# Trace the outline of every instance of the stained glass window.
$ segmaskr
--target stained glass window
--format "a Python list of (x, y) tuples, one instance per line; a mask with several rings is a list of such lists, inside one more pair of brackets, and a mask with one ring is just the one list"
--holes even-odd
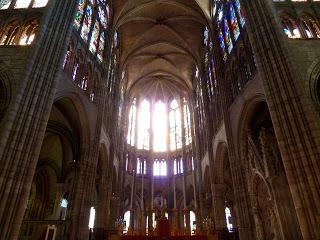
[[(28, 8), (30, 5), (32, 1), (33, 0), (17, 0), (15, 3), (14, 7), (15, 9)], [(39, 8), (47, 6), (48, 0), (34, 0), (32, 6), (34, 8)], [(7, 0), (3, 0), (5, 1), (0, 2), (0, 9), (8, 9), (10, 6), (12, 2), (13, 1)]]
[(31, 0), (17, 0), (14, 8), (28, 8), (30, 6)]
[(118, 44), (118, 34), (116, 31), (114, 34), (114, 47), (117, 48)]
[(38, 26), (37, 23), (29, 23), (31, 24), (26, 27), (25, 28), (19, 42), (19, 45), (30, 45), (33, 41), (38, 30)]
[(243, 27), (245, 24), (245, 20), (243, 12), (241, 8), (241, 6), (239, 0), (234, 0), (236, 10), (238, 14), (240, 21), (240, 23)]
[(224, 33), (225, 43), (227, 44), (227, 48), (229, 53), (232, 51), (233, 47), (232, 38), (231, 40), (231, 35), (230, 31), (229, 24), (226, 17), (224, 17), (224, 24), (223, 29), (224, 27)]
[(132, 102), (129, 114), (129, 118), (128, 129), (127, 143), (133, 146), (134, 146), (135, 142), (135, 138), (136, 120), (136, 115), (137, 111), (136, 106), (136, 100), (135, 98)]
[(218, 36), (220, 47), (224, 61), (225, 60), (227, 59), (227, 55), (225, 42), (223, 30), (223, 25), (222, 25), (224, 17), (223, 8), (221, 8), (223, 7), (219, 8), (217, 16), (218, 26)]
[(227, 58), (227, 53), (231, 53), (234, 46), (234, 42), (239, 38), (241, 32), (240, 27), (245, 25), (245, 21), (243, 13), (240, 4), (239, 0), (227, 0), (221, 1), (219, 3), (216, 19), (218, 27), (218, 37), (221, 50), (225, 62)]
[(154, 151), (159, 152), (163, 152), (167, 150), (167, 135), (166, 131), (167, 127), (166, 121), (167, 113), (166, 105), (161, 101), (159, 101), (154, 105), (154, 110), (153, 125), (158, 127), (153, 129), (154, 133), (154, 137), (153, 142)]
[[(79, 4), (74, 24), (75, 28), (80, 31), (80, 36), (87, 42), (88, 40), (90, 51), (97, 56), (98, 59), (101, 63), (103, 60), (103, 55), (105, 48), (105, 42), (106, 36), (105, 36), (108, 26), (109, 22), (110, 12), (109, 6), (105, 0), (79, 0)], [(118, 41), (116, 34), (115, 36), (116, 42)]]
[(1, 4), (3, 5), (0, 5), (1, 6), (3, 7), (0, 7), (1, 11), (3, 9), (8, 9), (10, 6), (12, 1), (8, 0), (5, 2)]
[(96, 53), (98, 46), (98, 40), (100, 31), (100, 27), (98, 21), (96, 21), (94, 25), (94, 26), (90, 42), (89, 47), (89, 48), (92, 53)]
[(146, 160), (144, 159), (137, 158), (137, 174), (142, 174), (142, 170), (143, 172), (144, 176), (147, 172), (146, 171)]
[(173, 168), (174, 172), (174, 175), (181, 174), (184, 172), (183, 167), (183, 161), (181, 157), (178, 159), (174, 159), (174, 170)]
[(85, 4), (85, 0), (79, 0), (78, 7), (76, 14), (75, 23), (74, 21), (74, 26), (78, 29), (79, 29), (81, 22), (84, 10)]
[(86, 9), (85, 12), (83, 23), (81, 31), (81, 36), (85, 41), (88, 40), (88, 37), (90, 30), (92, 19), (92, 5), (90, 4), (88, 4)]
[(184, 102), (183, 105), (184, 121), (185, 135), (185, 141), (186, 145), (188, 145), (192, 142), (191, 129), (190, 111), (186, 99), (184, 99), (183, 102)]
[(153, 169), (153, 175), (156, 176), (167, 176), (167, 163), (164, 159), (160, 160), (156, 159), (154, 162)]
[(47, 5), (48, 1), (49, 0), (35, 0), (33, 4), (34, 9), (35, 8), (39, 8), (44, 7)]
[(105, 43), (105, 37), (104, 37), (105, 35), (103, 31), (102, 31), (100, 35), (98, 48), (97, 52), (97, 56), (100, 62), (101, 61), (102, 63), (103, 58), (103, 54)]
[(231, 27), (234, 37), (235, 40), (237, 40), (240, 34), (240, 31), (238, 22), (236, 14), (234, 7), (234, 4), (231, 2), (229, 2), (229, 14)]
[(139, 111), (138, 120), (139, 118), (138, 125), (138, 149), (144, 149), (149, 150), (150, 130), (150, 102), (146, 100), (143, 100), (140, 107)]
[(108, 15), (107, 17), (106, 12), (103, 6), (100, 4), (98, 8), (98, 13), (101, 25), (102, 25), (102, 27), (106, 29), (108, 24)]
[(173, 100), (170, 104), (169, 118), (170, 128), (170, 150), (174, 150), (178, 149), (182, 147), (181, 134), (182, 136), (181, 123), (181, 118), (180, 109), (177, 101), (175, 100)]

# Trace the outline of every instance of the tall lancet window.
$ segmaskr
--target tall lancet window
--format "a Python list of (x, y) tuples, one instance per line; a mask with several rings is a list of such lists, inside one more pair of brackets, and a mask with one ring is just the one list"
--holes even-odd
[(242, 8), (241, 7), (239, 0), (235, 0), (234, 3), (235, 1), (235, 5), (240, 21), (241, 25), (244, 26), (245, 24), (245, 20)]
[(146, 160), (144, 159), (137, 158), (137, 174), (142, 174), (143, 172), (143, 175), (146, 175)]
[(183, 99), (183, 107), (184, 119), (185, 137), (185, 144), (188, 145), (192, 142), (191, 127), (190, 112), (188, 104), (186, 100), (187, 99)]
[(167, 149), (167, 116), (166, 118), (167, 114), (166, 106), (162, 101), (158, 101), (155, 105), (154, 107), (153, 128), (154, 133), (153, 142), (153, 147), (155, 152), (165, 152)]
[(129, 114), (128, 131), (127, 139), (127, 143), (134, 147), (135, 144), (135, 138), (136, 120), (136, 115), (137, 111), (136, 104), (136, 97), (132, 102)]
[(153, 175), (156, 176), (167, 176), (167, 161), (166, 163), (165, 159), (160, 159), (162, 160), (155, 159), (153, 166)]
[(149, 150), (150, 132), (150, 102), (145, 99), (146, 100), (143, 100), (139, 109), (138, 116), (138, 149), (142, 149)]
[(86, 41), (87, 41), (91, 26), (92, 19), (93, 7), (90, 1), (89, 3), (88, 1), (86, 9), (84, 13), (84, 18), (82, 27), (81, 32), (81, 37)]
[(181, 134), (182, 136), (181, 125), (181, 117), (180, 110), (178, 102), (174, 99), (170, 104), (169, 118), (170, 126), (170, 150), (173, 150), (171, 151), (178, 149), (182, 147)]
[(234, 7), (234, 3), (232, 2), (228, 2), (228, 13), (229, 15), (230, 23), (234, 38), (235, 42), (237, 40), (240, 34), (240, 30), (237, 17), (236, 14), (235, 8)]

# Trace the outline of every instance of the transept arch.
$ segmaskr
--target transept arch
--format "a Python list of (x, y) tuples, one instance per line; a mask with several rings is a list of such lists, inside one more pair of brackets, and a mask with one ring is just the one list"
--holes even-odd
[[(29, 202), (40, 198), (39, 202), (43, 208), (39, 208), (39, 204), (36, 205), (32, 204), (28, 206), (27, 212), (34, 212), (33, 208), (40, 209), (46, 209), (36, 215), (30, 214), (25, 215), (20, 233), (23, 236), (34, 237), (38, 238), (43, 236), (47, 230), (47, 224), (29, 224), (30, 221), (51, 219), (54, 220), (63, 220), (71, 217), (70, 204), (72, 205), (74, 200), (73, 195), (76, 190), (76, 180), (75, 178), (77, 169), (76, 165), (80, 162), (84, 153), (81, 146), (84, 144), (82, 137), (86, 135), (86, 130), (88, 127), (84, 121), (85, 118), (81, 118), (73, 101), (70, 97), (57, 98), (52, 107), (43, 142), (41, 148), (34, 177), (31, 191), (29, 197)], [(63, 236), (64, 232), (68, 226), (64, 225), (59, 228), (56, 237)]]
[[(234, 194), (234, 188), (232, 176), (232, 172), (230, 166), (227, 143), (223, 142), (219, 142), (215, 155), (214, 170), (214, 183), (213, 187), (214, 195), (213, 193), (214, 199), (213, 198), (214, 206), (214, 212), (215, 226), (218, 231), (224, 232), (228, 231), (232, 231), (238, 226), (237, 213), (237, 207)], [(232, 224), (232, 229), (227, 229), (226, 213), (224, 209), (228, 208), (230, 212), (230, 215), (228, 219), (228, 226)]]
[[(246, 173), (246, 182), (242, 184), (248, 193), (246, 200), (254, 217), (255, 235), (257, 239), (266, 239), (277, 236), (280, 239), (301, 239), (297, 218), (290, 190), (274, 130), (272, 121), (267, 104), (261, 96), (251, 99), (243, 110), (242, 127), (238, 136), (240, 138), (238, 147), (239, 151), (240, 163), (243, 169)], [(268, 192), (270, 201), (266, 204), (262, 201), (259, 202), (259, 196)], [(263, 218), (257, 213), (265, 212)], [(259, 219), (269, 217), (264, 222)], [(239, 208), (245, 203), (239, 203)], [(237, 185), (238, 191), (242, 188)], [(260, 199), (267, 198), (264, 195)], [(289, 220), (287, 215), (291, 215)]]
[(12, 79), (13, 81), (13, 76), (6, 70), (6, 66), (4, 63), (0, 62), (0, 65), (2, 65), (0, 68), (0, 125), (6, 113), (8, 108), (11, 101), (12, 90), (11, 83)]
[(306, 79), (308, 84), (307, 87), (309, 91), (309, 93), (311, 97), (312, 102), (313, 102), (315, 107), (318, 112), (319, 115), (320, 113), (320, 58), (316, 58), (311, 65), (308, 70), (307, 77), (310, 79)]

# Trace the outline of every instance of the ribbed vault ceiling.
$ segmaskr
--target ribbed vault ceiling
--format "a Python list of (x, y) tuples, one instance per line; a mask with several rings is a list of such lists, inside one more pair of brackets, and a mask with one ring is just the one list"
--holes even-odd
[(127, 89), (132, 95), (143, 92), (144, 94), (155, 95), (162, 95), (182, 93), (186, 93), (192, 88), (192, 78), (194, 71), (194, 66), (199, 64), (202, 39), (202, 34), (203, 28), (207, 23), (206, 10), (200, 7), (205, 7), (208, 0), (203, 1), (187, 0), (118, 0), (114, 2), (115, 17), (117, 28), (120, 36), (120, 50), (121, 54), (120, 59), (121, 68), (125, 73), (128, 80)]

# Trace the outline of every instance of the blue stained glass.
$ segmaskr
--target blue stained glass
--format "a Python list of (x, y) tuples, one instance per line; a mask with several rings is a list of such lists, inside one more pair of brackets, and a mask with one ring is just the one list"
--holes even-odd
[(89, 46), (89, 50), (93, 53), (95, 53), (97, 51), (98, 41), (100, 29), (98, 21), (96, 21), (94, 26), (90, 42)]
[(105, 41), (104, 33), (102, 32), (99, 39), (99, 44), (97, 52), (97, 56), (100, 62), (101, 61), (102, 63), (103, 59), (103, 53), (104, 49)]
[(102, 25), (102, 27), (106, 29), (108, 24), (108, 19), (109, 21), (107, 14), (106, 16), (106, 12), (102, 5), (99, 5), (98, 9), (98, 13), (101, 25)]
[(231, 27), (235, 40), (237, 40), (240, 34), (240, 31), (238, 22), (234, 7), (232, 2), (230, 2), (229, 5), (229, 14)]
[(84, 18), (83, 25), (81, 31), (81, 36), (85, 41), (89, 38), (88, 37), (90, 30), (92, 19), (92, 9), (91, 5), (88, 5), (86, 11)]
[(224, 18), (224, 33), (225, 41), (227, 45), (228, 50), (229, 54), (233, 48), (233, 45), (231, 37), (230, 30), (228, 22), (226, 18)]
[(220, 28), (219, 33), (219, 40), (220, 46), (222, 53), (224, 61), (225, 60), (227, 59), (227, 54), (225, 50), (225, 45), (223, 33)]
[(241, 26), (244, 26), (245, 24), (245, 20), (244, 16), (243, 11), (241, 8), (241, 6), (239, 0), (236, 0), (234, 1), (236, 10), (239, 16)]
[(79, 0), (78, 7), (76, 14), (74, 25), (77, 28), (75, 29), (79, 29), (81, 22), (84, 10), (85, 2), (85, 0)]

